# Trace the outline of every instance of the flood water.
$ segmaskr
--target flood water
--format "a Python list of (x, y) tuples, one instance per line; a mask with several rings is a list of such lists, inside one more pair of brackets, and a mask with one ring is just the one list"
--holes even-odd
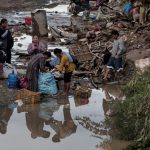
[[(124, 98), (124, 96), (119, 86), (112, 85), (108, 85), (98, 90), (93, 89), (90, 99), (73, 98), (75, 97), (71, 96), (70, 95), (68, 99), (60, 97), (58, 98), (53, 98), (45, 97), (40, 104), (24, 105), (13, 103), (2, 105), (0, 100), (0, 141), (1, 149), (6, 150), (42, 150), (50, 150), (48, 149), (57, 150), (61, 149), (64, 150), (97, 150), (95, 149), (104, 150), (121, 150), (129, 143), (112, 138), (109, 134), (110, 129), (105, 127), (104, 122), (107, 117), (107, 114), (111, 108), (111, 104), (110, 100), (120, 100)], [(20, 37), (17, 37), (18, 40), (16, 41), (14, 46), (13, 53), (12, 64), (23, 66), (26, 66), (26, 60), (20, 59), (16, 52), (28, 53), (26, 50), (28, 45), (32, 40), (30, 36), (24, 34)], [(69, 25), (70, 23), (69, 15), (56, 13), (52, 13), (47, 10), (48, 17), (48, 21), (49, 25), (53, 26), (58, 25)], [(18, 22), (23, 21), (23, 17), (31, 14), (28, 12), (20, 12), (15, 15), (11, 13), (12, 16), (18, 18)], [(49, 49), (54, 47), (59, 45), (48, 45)], [(9, 97), (12, 95), (8, 93), (2, 92)], [(17, 46), (20, 42), (23, 46)], [(7, 14), (8, 18), (10, 17), (10, 14)], [(1, 96), (0, 99), (3, 99)]]
[[(114, 100), (119, 97), (122, 98), (123, 94), (122, 96), (117, 90), (117, 97), (112, 95), (114, 90), (108, 90), (109, 88), (107, 86), (107, 92), (105, 87), (104, 93), (101, 89), (99, 90), (92, 90), (91, 98), (87, 99), (76, 99), (70, 96), (68, 99), (59, 97), (57, 99), (45, 97), (42, 103), (38, 104), (26, 105), (13, 105), (11, 104), (0, 107), (0, 140), (1, 148), (5, 150), (24, 150), (28, 149), (33, 150), (42, 150), (40, 149), (49, 150), (49, 149), (56, 150), (62, 149), (65, 150), (75, 150), (79, 149), (88, 150), (104, 149), (121, 150), (126, 144), (126, 142), (117, 141), (109, 136), (109, 129), (105, 128), (103, 124), (106, 114), (110, 107), (107, 101), (109, 97), (113, 98)], [(110, 140), (110, 145), (104, 148), (100, 145), (107, 140)], [(113, 148), (115, 145), (115, 149)]]
[[(28, 149), (33, 150), (41, 150), (42, 147), (45, 150), (54, 149), (52, 150), (65, 149), (70, 149), (74, 150), (83, 148), (89, 150), (94, 150), (96, 145), (101, 141), (99, 139), (92, 137), (92, 133), (79, 124), (79, 121), (75, 118), (82, 117), (89, 117), (93, 121), (98, 123), (104, 120), (104, 115), (102, 107), (102, 100), (103, 94), (99, 91), (95, 91), (91, 98), (90, 97), (88, 105), (79, 106), (78, 107), (73, 98), (69, 98), (69, 100), (62, 99), (56, 100), (58, 99), (52, 99), (47, 102), (36, 105), (29, 105), (16, 108), (12, 109), (8, 107), (4, 108), (0, 108), (4, 113), (3, 117), (1, 121), (8, 121), (6, 134), (0, 134), (1, 147), (6, 150), (17, 150), (21, 149), (24, 150)], [(59, 131), (59, 129), (61, 133), (60, 142), (51, 141), (52, 139)], [(106, 135), (101, 137), (106, 138)]]

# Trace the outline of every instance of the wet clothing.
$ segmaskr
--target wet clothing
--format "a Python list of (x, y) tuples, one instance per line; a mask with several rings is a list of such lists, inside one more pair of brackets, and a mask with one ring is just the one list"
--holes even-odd
[(10, 31), (7, 29), (0, 28), (0, 44), (1, 42), (0, 46), (0, 50), (3, 50), (6, 54), (6, 61), (7, 63), (11, 63), (11, 50), (14, 44), (13, 38)]
[[(55, 67), (55, 66), (60, 64), (60, 58), (59, 57), (55, 57), (52, 61), (49, 62), (51, 66)], [(73, 62), (73, 59), (71, 55), (67, 52), (63, 52), (63, 54), (67, 56), (70, 62)]]
[(0, 50), (0, 64), (3, 63), (1, 64), (5, 63), (6, 59), (6, 52), (5, 54), (4, 50)]
[(108, 62), (107, 67), (113, 69), (118, 70), (122, 68), (123, 68), (122, 65), (122, 58), (118, 58), (110, 57), (109, 61)]
[(70, 73), (64, 73), (64, 82), (67, 83), (71, 82), (72, 72), (68, 72)]
[(33, 56), (30, 60), (28, 64), (27, 70), (26, 77), (28, 81), (27, 86), (29, 90), (36, 92), (38, 91), (38, 79), (39, 71), (44, 68), (45, 62), (45, 60), (43, 54), (37, 54)]
[(57, 69), (59, 70), (57, 71), (63, 72), (61, 71), (65, 71), (65, 73), (73, 72), (74, 71), (76, 66), (75, 65), (72, 61), (71, 63), (69, 59), (67, 56), (68, 55), (63, 54), (61, 58), (60, 64)]
[[(28, 53), (31, 55), (38, 54), (36, 53), (41, 53), (46, 51), (46, 49), (45, 45), (41, 42), (37, 43), (39, 44), (30, 43), (27, 49)], [(35, 50), (33, 50), (33, 49), (34, 46), (34, 49), (37, 49)]]
[(64, 81), (65, 83), (69, 83), (71, 81), (72, 73), (75, 69), (76, 67), (74, 63), (70, 61), (70, 60), (67, 55), (63, 54), (61, 58), (60, 65), (57, 67), (58, 71), (62, 72), (62, 71), (66, 72), (64, 74)]

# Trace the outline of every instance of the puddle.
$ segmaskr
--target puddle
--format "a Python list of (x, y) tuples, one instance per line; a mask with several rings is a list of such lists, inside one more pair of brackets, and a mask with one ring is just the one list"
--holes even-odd
[[(1, 99), (0, 102), (0, 134), (1, 148), (5, 150), (27, 150), (25, 149), (34, 150), (40, 150), (44, 147), (44, 150), (50, 150), (48, 149), (56, 150), (60, 149), (67, 150), (75, 150), (79, 149), (87, 150), (106, 149), (100, 145), (107, 140), (111, 140), (108, 149), (117, 150), (122, 150), (123, 146), (122, 141), (117, 140), (112, 138), (109, 134), (109, 129), (103, 127), (103, 123), (105, 119), (107, 112), (110, 108), (106, 101), (120, 99), (124, 98), (124, 96), (120, 90), (120, 88), (115, 88), (111, 86), (106, 86), (99, 90), (92, 90), (92, 96), (88, 99), (74, 99), (74, 97), (69, 97), (69, 99), (62, 99), (64, 98), (54, 99), (46, 97), (44, 102), (40, 104), (30, 105), (24, 105), (16, 107), (16, 105), (13, 105), (11, 99), (9, 104), (1, 105)], [(66, 4), (63, 8), (59, 6), (55, 9), (47, 10), (48, 25), (51, 26), (66, 25), (66, 26), (70, 25), (70, 17), (66, 10)], [(22, 58), (19, 58), (16, 52), (27, 54), (27, 48), (28, 44), (32, 41), (31, 36), (23, 34), (21, 37), (17, 37), (18, 40), (16, 41), (13, 49), (12, 58), (13, 64), (20, 66), (25, 66), (26, 59)], [(24, 22), (25, 16), (30, 16), (29, 12), (17, 12), (5, 14), (6, 18), (11, 21), (15, 20), (17, 22)], [(53, 45), (48, 44), (48, 49), (51, 50), (55, 48), (60, 48), (67, 53), (68, 49), (64, 46), (65, 47)], [(7, 99), (11, 98), (9, 93), (4, 90), (1, 97), (3, 99), (4, 96), (8, 95)], [(85, 25), (81, 22), (81, 27)], [(17, 45), (21, 42), (21, 46)], [(23, 68), (20, 72), (24, 72)], [(118, 147), (114, 149), (114, 145)], [(78, 18), (74, 18), (73, 23), (76, 19)], [(121, 146), (117, 146), (119, 143)], [(4, 15), (3, 13), (0, 17)]]
[[(103, 102), (106, 95), (102, 90), (93, 90), (91, 96), (88, 101), (85, 99), (81, 101), (79, 100), (75, 100), (73, 96), (68, 99), (58, 98), (60, 99), (45, 98), (44, 102), (40, 104), (30, 105), (24, 105), (16, 107), (11, 105), (0, 107), (0, 113), (1, 111), (0, 120), (0, 133), (1, 148), (8, 150), (20, 150), (18, 149), (27, 150), (25, 149), (35, 150), (33, 149), (40, 150), (44, 147), (44, 150), (48, 150), (51, 149), (56, 150), (61, 149), (72, 150), (83, 149), (90, 150), (103, 149), (102, 147), (98, 147), (98, 145), (102, 144), (105, 140), (109, 140), (113, 141), (109, 135), (107, 129), (102, 126), (102, 123), (105, 119), (105, 112), (107, 108), (102, 108), (104, 107)], [(114, 147), (113, 142), (108, 146)], [(121, 141), (116, 142), (116, 140), (114, 140), (115, 145)], [(121, 149), (111, 149), (114, 150), (122, 150)]]

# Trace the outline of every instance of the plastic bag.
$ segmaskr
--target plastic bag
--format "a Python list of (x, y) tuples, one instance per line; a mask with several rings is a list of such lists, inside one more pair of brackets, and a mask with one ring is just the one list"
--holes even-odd
[(28, 89), (27, 88), (27, 78), (25, 77), (23, 77), (19, 79), (19, 87), (22, 88)]
[(123, 8), (123, 13), (127, 15), (129, 15), (129, 13), (132, 8), (132, 4), (133, 3), (129, 2), (125, 4)]
[(57, 94), (57, 90), (58, 92), (56, 82), (52, 73), (48, 72), (49, 73), (41, 73), (39, 74), (38, 85), (39, 92), (43, 93), (44, 94), (48, 94), (52, 95)]

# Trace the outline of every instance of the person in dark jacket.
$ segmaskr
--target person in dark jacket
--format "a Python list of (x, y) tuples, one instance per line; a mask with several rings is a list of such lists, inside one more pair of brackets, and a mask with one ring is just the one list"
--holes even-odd
[(6, 56), (6, 62), (10, 64), (11, 64), (11, 50), (14, 44), (13, 38), (10, 31), (7, 29), (8, 23), (7, 19), (3, 19), (5, 18), (1, 19), (0, 26), (0, 48), (1, 52), (3, 50), (5, 52)]

